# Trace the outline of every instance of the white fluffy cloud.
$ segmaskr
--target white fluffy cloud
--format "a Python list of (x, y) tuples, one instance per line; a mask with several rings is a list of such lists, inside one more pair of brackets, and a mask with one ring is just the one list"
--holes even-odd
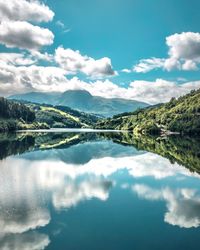
[(166, 44), (168, 45), (169, 49), (169, 53), (170, 57), (179, 59), (190, 60), (200, 59), (200, 33), (186, 32), (184, 32), (180, 34), (175, 34), (170, 36), (166, 38)]
[(33, 65), (29, 66), (19, 66), (17, 67), (13, 65), (4, 64), (0, 62), (0, 91), (1, 95), (9, 95), (13, 93), (17, 93), (33, 91), (39, 90), (40, 91), (64, 91), (66, 88), (67, 81), (65, 77), (65, 72), (63, 69), (55, 67), (46, 67)]
[(142, 59), (138, 64), (133, 67), (133, 71), (137, 72), (138, 73), (145, 73), (155, 69), (161, 68), (165, 70), (170, 71), (175, 69), (182, 70), (198, 70), (198, 65), (200, 62), (200, 33), (186, 32), (184, 32), (180, 34), (175, 34), (170, 36), (166, 38), (166, 43), (168, 47), (168, 50), (169, 58), (160, 58)]
[(16, 20), (25, 21), (30, 21), (43, 22), (41, 21), (47, 22), (52, 20), (54, 16), (54, 12), (53, 11), (49, 9), (49, 7), (38, 1), (17, 0), (11, 0), (7, 1), (3, 0), (0, 0), (0, 19), (1, 21), (6, 20), (13, 20), (18, 21)]
[(137, 193), (138, 196), (147, 200), (154, 200), (152, 201), (161, 200), (165, 200), (168, 211), (166, 212), (164, 220), (169, 224), (174, 225), (185, 228), (200, 227), (200, 211), (199, 213), (200, 205), (200, 197), (197, 195), (195, 190), (182, 188), (182, 189), (173, 190), (169, 188), (158, 189), (154, 189), (148, 186), (140, 184), (137, 184), (132, 187), (133, 191)]
[(146, 102), (151, 104), (155, 104), (169, 101), (173, 97), (178, 97), (188, 93), (192, 90), (200, 88), (200, 81), (192, 82), (188, 82), (180, 84), (174, 82), (168, 81), (161, 79), (157, 79), (153, 82), (140, 80), (132, 82), (127, 88), (119, 86), (108, 80), (102, 81), (98, 81), (87, 83), (76, 78), (74, 78), (67, 82), (69, 83), (66, 86), (66, 90), (71, 89), (84, 89), (88, 91), (95, 96), (99, 96), (107, 98), (121, 98)]
[(23, 49), (33, 50), (37, 50), (41, 48), (43, 46), (50, 45), (53, 43), (54, 37), (53, 33), (49, 30), (38, 26), (35, 26), (27, 22), (22, 21), (10, 22), (5, 21), (0, 23), (0, 42), (4, 45), (9, 48), (13, 48), (15, 47)]
[(86, 56), (82, 56), (79, 51), (75, 51), (70, 49), (65, 49), (61, 47), (60, 47), (56, 49), (55, 54), (55, 60), (61, 67), (65, 69), (68, 73), (75, 74), (79, 72), (86, 74), (86, 75), (91, 77), (96, 78), (115, 75), (115, 73), (112, 67), (111, 61), (110, 59), (106, 57), (96, 60), (90, 57)]
[(164, 59), (156, 58), (152, 58), (150, 59), (144, 59), (140, 60), (139, 64), (135, 65), (133, 70), (138, 73), (146, 73), (150, 71), (158, 68), (162, 68), (164, 65), (165, 60)]
[[(16, 93), (22, 93), (32, 91), (64, 91), (78, 89), (83, 89), (89, 92), (93, 95), (108, 98), (121, 98), (146, 102), (152, 104), (169, 101), (173, 97), (177, 97), (189, 93), (191, 90), (200, 88), (200, 81), (191, 82), (187, 82), (179, 84), (175, 82), (168, 81), (161, 79), (157, 79), (153, 82), (140, 80), (130, 83), (127, 88), (118, 85), (108, 80), (97, 80), (88, 82), (82, 81), (75, 77), (70, 80), (66, 78), (67, 70), (57, 67), (48, 67), (32, 65), (17, 66), (15, 65), (20, 63), (23, 64), (28, 63), (30, 59), (35, 60), (40, 56), (40, 54), (32, 58), (30, 57), (28, 61), (18, 56), (18, 54), (10, 55), (4, 54), (3, 56), (6, 60), (0, 60), (0, 94), (7, 96)], [(46, 55), (50, 59), (51, 61), (51, 55)]]
[(30, 65), (35, 63), (36, 61), (30, 56), (26, 56), (25, 54), (21, 53), (0, 53), (0, 63), (6, 65), (6, 64), (10, 65), (14, 65), (18, 66), (23, 65)]
[(53, 20), (54, 12), (49, 9), (49, 7), (38, 1), (16, 0), (10, 0), (8, 1), (0, 0), (0, 43), (4, 45), (9, 48), (17, 48), (31, 50), (37, 50), (44, 46), (53, 44), (54, 37), (53, 33), (48, 29), (33, 25), (28, 21), (41, 22), (47, 22)]
[(175, 82), (167, 81), (162, 79), (158, 79), (153, 82), (145, 81), (135, 81), (131, 83), (129, 89), (129, 93), (131, 97), (131, 99), (139, 100), (140, 101), (144, 101), (151, 104), (163, 103), (168, 101), (173, 97), (177, 98), (190, 92), (191, 90), (200, 88), (200, 81), (188, 82), (184, 82), (186, 83), (179, 84)]

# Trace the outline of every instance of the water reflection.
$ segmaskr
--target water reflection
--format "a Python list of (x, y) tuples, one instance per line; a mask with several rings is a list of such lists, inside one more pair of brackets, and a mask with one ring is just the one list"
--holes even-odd
[[(88, 204), (87, 211), (84, 215), (88, 221), (88, 225), (96, 224), (98, 220), (97, 210), (103, 218), (111, 208), (113, 212), (123, 201), (128, 204), (123, 206), (119, 212), (118, 217), (124, 218), (126, 214), (130, 216), (126, 226), (133, 229), (135, 233), (140, 233), (134, 227), (134, 217), (143, 217), (143, 208), (134, 214), (131, 212), (140, 201), (154, 202), (154, 209), (163, 217), (159, 227), (165, 228), (164, 224), (180, 228), (198, 228), (200, 224), (200, 219), (199, 160), (199, 141), (190, 138), (182, 139), (176, 137), (166, 138), (134, 138), (131, 134), (115, 133), (70, 133), (32, 133), (0, 136), (0, 156), (5, 159), (0, 162), (0, 249), (57, 249), (50, 246), (55, 242), (59, 245), (56, 238), (64, 234), (69, 221), (73, 220), (73, 224), (82, 219), (81, 210)], [(64, 223), (64, 230), (54, 223), (56, 218), (62, 213), (66, 216), (74, 211), (74, 215), (67, 220), (57, 219), (55, 223)], [(71, 225), (72, 229), (68, 230), (69, 235), (72, 231), (74, 236), (83, 233), (79, 227), (75, 228)], [(74, 241), (70, 243), (70, 238), (64, 237), (63, 242), (64, 246), (73, 248)], [(145, 227), (151, 222), (151, 213), (149, 219), (143, 222)], [(103, 219), (102, 223), (112, 225), (108, 218)], [(164, 210), (157, 207), (157, 203), (165, 205)], [(118, 240), (123, 240), (122, 233)], [(119, 230), (115, 226), (111, 230)], [(91, 233), (86, 236), (92, 238)], [(149, 205), (143, 204), (141, 208)], [(95, 249), (93, 244), (90, 249)], [(100, 212), (97, 207), (101, 207)], [(109, 249), (119, 249), (115, 247)]]
[(35, 143), (34, 137), (30, 135), (26, 134), (20, 134), (0, 133), (0, 160), (5, 158), (10, 155), (12, 155), (21, 154), (34, 147)]
[(5, 250), (40, 250), (44, 249), (49, 245), (50, 241), (49, 237), (47, 235), (35, 232), (30, 232), (28, 233), (12, 235), (7, 235), (3, 237), (0, 238), (0, 249)]
[(197, 193), (197, 190), (184, 188), (180, 189), (172, 189), (168, 187), (163, 188), (159, 189), (155, 189), (145, 185), (133, 185), (132, 190), (138, 194), (138, 196), (147, 200), (155, 201), (162, 200), (166, 202), (166, 206), (168, 211), (165, 213), (164, 220), (168, 223), (172, 225), (176, 225), (185, 228), (198, 227), (200, 224), (200, 194)]

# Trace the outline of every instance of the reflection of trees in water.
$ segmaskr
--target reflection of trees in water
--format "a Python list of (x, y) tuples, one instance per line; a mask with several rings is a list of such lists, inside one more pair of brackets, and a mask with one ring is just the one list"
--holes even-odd
[(144, 150), (150, 152), (155, 153), (169, 159), (171, 163), (177, 163), (193, 171), (200, 173), (200, 138), (184, 137), (178, 136), (160, 137), (141, 136), (137, 137), (130, 133), (121, 133), (119, 134), (107, 134), (107, 136), (115, 142), (125, 145), (133, 145), (136, 149), (140, 150)]
[(8, 134), (0, 134), (0, 160), (10, 155), (20, 154), (25, 152), (28, 150), (50, 150), (54, 148), (65, 148), (82, 143), (96, 141), (105, 140), (111, 140), (115, 143), (118, 143), (124, 145), (132, 145), (137, 149), (155, 153), (169, 159), (171, 163), (177, 163), (186, 167), (192, 171), (200, 172), (200, 138), (183, 137), (179, 136), (159, 137), (141, 136), (137, 137), (130, 133), (103, 132), (95, 133), (81, 133), (71, 132), (67, 133), (42, 133)]
[(90, 141), (95, 141), (101, 138), (95, 133), (77, 133), (73, 132), (67, 133), (35, 133), (27, 132), (25, 133), (5, 133), (0, 134), (0, 159), (3, 159), (11, 155), (21, 154), (29, 150), (49, 150), (55, 148), (59, 149), (62, 148), (67, 148), (71, 146)]
[(15, 134), (11, 134), (3, 133), (5, 134), (0, 134), (0, 160), (5, 158), (8, 156), (12, 155), (21, 154), (34, 147), (35, 140), (33, 136), (29, 135), (23, 136), (24, 135)]

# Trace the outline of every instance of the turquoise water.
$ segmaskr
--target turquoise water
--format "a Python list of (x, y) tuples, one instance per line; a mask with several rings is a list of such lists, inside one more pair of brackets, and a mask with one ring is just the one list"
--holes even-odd
[[(0, 163), (0, 249), (22, 250), (27, 249), (36, 250), (43, 249), (98, 250), (167, 249), (182, 249), (189, 250), (200, 248), (200, 176), (197, 172), (193, 172), (183, 165), (168, 159), (158, 154), (137, 148), (121, 139), (117, 141), (118, 136), (100, 136), (95, 133), (88, 133), (71, 132), (64, 134), (42, 134), (4, 135), (0, 141), (1, 158)], [(199, 164), (195, 157), (195, 164)], [(192, 165), (192, 159), (188, 162)]]

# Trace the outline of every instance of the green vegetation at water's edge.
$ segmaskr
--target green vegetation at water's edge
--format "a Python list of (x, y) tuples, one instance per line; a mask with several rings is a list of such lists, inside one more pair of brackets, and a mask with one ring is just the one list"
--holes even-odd
[(36, 120), (35, 112), (25, 105), (17, 102), (10, 101), (2, 97), (0, 97), (0, 132), (13, 131), (23, 129), (34, 129), (49, 128), (47, 124), (38, 122)]
[(91, 127), (96, 123), (98, 119), (96, 116), (77, 111), (71, 109), (67, 107), (61, 106), (43, 105), (32, 103), (26, 102), (22, 103), (15, 101), (11, 101), (4, 98), (0, 98), (0, 132), (7, 131), (23, 130), (32, 129), (37, 129), (60, 128), (76, 128)]
[(112, 118), (105, 119), (100, 121), (96, 124), (96, 128), (107, 129), (114, 129), (127, 130), (131, 131), (135, 134), (156, 134), (165, 133), (168, 131), (176, 132), (181, 134), (200, 135), (200, 89), (199, 89), (177, 99), (172, 98), (170, 102), (163, 104), (158, 105), (143, 109), (130, 113), (125, 113), (117, 115)]
[(108, 129), (127, 130), (132, 132), (135, 134), (149, 134), (154, 135), (163, 134), (167, 134), (171, 132), (188, 135), (200, 135), (200, 89), (177, 99), (172, 98), (170, 102), (149, 107), (129, 113), (124, 113), (105, 119), (101, 119), (97, 116), (78, 111), (64, 106), (55, 106), (44, 104), (31, 103), (27, 102), (20, 103), (9, 101), (4, 98), (0, 98), (0, 131), (6, 131), (20, 129), (58, 128), (84, 128), (93, 127), (99, 129)]

